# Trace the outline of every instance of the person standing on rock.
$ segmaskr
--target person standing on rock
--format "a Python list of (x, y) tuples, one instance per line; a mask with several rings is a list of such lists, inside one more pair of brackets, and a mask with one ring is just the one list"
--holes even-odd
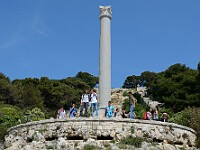
[(130, 113), (130, 118), (133, 119), (134, 119), (134, 111), (136, 104), (136, 99), (133, 95), (132, 92), (128, 92), (129, 101)]
[(96, 118), (98, 115), (98, 96), (96, 92), (97, 91), (93, 89), (91, 92), (91, 104), (92, 110), (91, 114), (93, 118), (94, 109), (95, 107), (96, 113)]
[(63, 107), (62, 107), (58, 110), (57, 119), (65, 119), (66, 117), (66, 113)]
[(76, 117), (77, 113), (77, 109), (75, 108), (75, 104), (73, 102), (72, 107), (70, 107), (69, 117), (71, 118), (72, 117)]
[(81, 100), (81, 104), (80, 115), (82, 118), (83, 114), (83, 109), (85, 109), (85, 111), (84, 116), (87, 117), (88, 115), (88, 109), (89, 103), (90, 95), (88, 90), (87, 89), (83, 95), (82, 94)]

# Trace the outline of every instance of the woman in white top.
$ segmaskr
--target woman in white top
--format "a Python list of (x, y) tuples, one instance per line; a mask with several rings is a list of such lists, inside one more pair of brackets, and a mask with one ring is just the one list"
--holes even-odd
[(82, 95), (81, 99), (81, 103), (80, 116), (83, 116), (83, 109), (85, 109), (85, 111), (84, 116), (87, 117), (88, 115), (88, 113), (87, 110), (88, 112), (89, 100), (90, 95), (87, 89), (83, 95)]
[(98, 115), (98, 96), (95, 90), (92, 90), (91, 96), (91, 100), (92, 112), (91, 113), (93, 118), (94, 109), (95, 107), (96, 113), (96, 118)]
[(62, 119), (66, 118), (66, 113), (63, 107), (61, 107), (58, 111), (57, 119)]

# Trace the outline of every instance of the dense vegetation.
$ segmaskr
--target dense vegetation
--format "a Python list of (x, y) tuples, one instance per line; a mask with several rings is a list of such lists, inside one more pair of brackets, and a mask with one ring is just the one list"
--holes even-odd
[(125, 81), (123, 87), (126, 88), (135, 87), (139, 85), (142, 86), (147, 86), (148, 88), (148, 95), (154, 100), (164, 103), (164, 106), (171, 109), (175, 112), (178, 112), (189, 106), (195, 106), (200, 107), (200, 64), (198, 64), (198, 68), (197, 70), (191, 69), (181, 64), (175, 64), (171, 66), (166, 70), (158, 73), (146, 71), (144, 72), (139, 76), (131, 75), (133, 76), (128, 76)]
[(76, 103), (78, 108), (80, 102), (80, 98), (82, 94), (86, 89), (90, 89), (95, 87), (98, 82), (98, 78), (88, 73), (84, 72), (80, 72), (74, 77), (69, 77), (65, 79), (57, 80), (53, 80), (46, 77), (39, 78), (26, 78), (21, 80), (17, 79), (12, 81), (2, 73), (0, 73), (0, 131), (1, 129), (0, 138), (1, 140), (2, 138), (8, 128), (15, 125), (26, 122), (31, 121), (41, 120), (45, 118), (55, 117), (58, 109), (63, 105), (68, 111), (72, 103)]
[(127, 77), (123, 85), (124, 88), (135, 88), (138, 86), (146, 86), (148, 90), (147, 92), (149, 97), (154, 100), (161, 102), (163, 105), (160, 113), (164, 111), (169, 113), (171, 117), (170, 121), (176, 123), (183, 125), (188, 126), (196, 130), (197, 134), (197, 146), (200, 147), (200, 117), (200, 63), (199, 63), (196, 70), (190, 68), (185, 65), (181, 64), (174, 64), (164, 71), (158, 73), (146, 71), (139, 76), (133, 75)]

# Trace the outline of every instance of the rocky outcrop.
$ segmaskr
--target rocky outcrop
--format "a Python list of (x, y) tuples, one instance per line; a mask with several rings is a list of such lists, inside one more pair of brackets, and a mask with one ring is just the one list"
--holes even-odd
[(162, 105), (162, 103), (159, 103), (161, 102), (151, 100), (149, 97), (143, 97), (144, 103), (146, 103), (150, 108), (151, 109), (155, 109), (157, 107)]
[[(23, 124), (10, 128), (7, 135), (5, 137), (5, 141), (4, 145), (6, 150), (25, 149), (23, 150), (34, 149), (83, 149), (84, 145), (88, 144), (96, 146), (102, 148), (104, 148), (106, 142), (108, 146), (109, 141), (114, 141), (118, 142), (125, 138), (130, 137), (143, 137), (146, 139), (150, 139), (155, 142), (159, 142), (158, 147), (169, 146), (171, 144), (178, 146), (184, 147), (187, 149), (192, 149), (195, 144), (195, 132), (193, 129), (175, 124), (172, 123), (133, 119), (135, 120), (125, 119), (111, 119), (85, 118), (70, 118), (66, 120), (62, 120), (52, 119), (34, 122)], [(111, 149), (117, 149), (115, 145), (110, 144)], [(144, 142), (142, 146), (148, 145), (149, 144)], [(147, 149), (152, 146), (147, 146)]]

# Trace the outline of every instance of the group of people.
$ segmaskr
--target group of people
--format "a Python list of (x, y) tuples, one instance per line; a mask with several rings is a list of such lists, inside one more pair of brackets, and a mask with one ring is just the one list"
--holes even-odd
[[(96, 90), (92, 89), (91, 91), (87, 90), (85, 91), (81, 97), (80, 108), (80, 116), (83, 117), (87, 117), (88, 115), (89, 102), (90, 104), (91, 102), (91, 107), (92, 109), (91, 114), (92, 118), (94, 115), (94, 111), (96, 111), (96, 116), (98, 116), (98, 96), (96, 92)], [(76, 107), (75, 108), (75, 104), (74, 102), (70, 108), (69, 112), (69, 116), (70, 118), (72, 117), (76, 117), (78, 113), (78, 111)], [(58, 119), (65, 118), (67, 117), (66, 112), (62, 106), (58, 111), (57, 117)], [(83, 110), (85, 110), (84, 115), (83, 114)]]
[[(94, 117), (94, 112), (96, 111), (95, 115), (97, 118), (98, 114), (98, 96), (95, 89), (90, 90), (92, 91), (86, 90), (81, 97), (80, 108), (80, 117), (86, 117), (90, 116), (88, 114), (89, 105), (91, 102), (91, 117)], [(113, 107), (111, 101), (109, 101), (108, 104), (105, 109), (105, 116), (106, 118), (117, 117), (122, 116), (123, 118), (123, 113), (120, 113), (118, 107), (115, 111), (114, 109), (114, 105)], [(135, 115), (134, 110), (136, 103), (137, 100), (136, 99), (132, 94), (131, 92), (128, 92), (130, 108), (129, 117), (130, 118), (134, 119)], [(78, 111), (76, 108), (74, 102), (70, 108), (69, 113), (69, 117), (76, 117), (78, 113)], [(58, 111), (57, 117), (58, 119), (65, 118), (67, 117), (66, 112), (62, 106)], [(84, 112), (83, 114), (83, 110), (85, 110)]]
[(80, 106), (81, 106), (80, 110), (80, 114), (81, 118), (83, 115), (83, 111), (85, 108), (84, 117), (88, 117), (88, 113), (89, 101), (91, 104), (91, 117), (94, 117), (94, 111), (96, 111), (96, 118), (98, 115), (98, 96), (96, 92), (96, 90), (92, 89), (91, 91), (87, 90), (85, 92), (82, 96), (81, 99)]
[[(66, 111), (65, 112), (64, 107), (62, 107), (58, 110), (57, 115), (57, 119), (62, 119), (67, 118)], [(76, 117), (77, 113), (77, 110), (74, 103), (73, 102), (72, 107), (70, 107), (69, 113), (69, 117)]]
[[(80, 117), (89, 117), (89, 107), (91, 103), (91, 109), (90, 113), (91, 117), (95, 117), (94, 116), (98, 117), (98, 105), (99, 103), (98, 98), (98, 94), (95, 92), (97, 91), (93, 89), (90, 91), (91, 90), (87, 90), (82, 94), (80, 104)], [(129, 111), (127, 114), (125, 110), (124, 110), (120, 113), (119, 107), (115, 110), (113, 105), (111, 101), (108, 101), (108, 105), (105, 108), (105, 117), (107, 118), (116, 117), (129, 118), (134, 119), (136, 116), (134, 111), (136, 106), (137, 99), (133, 96), (132, 92), (128, 92), (129, 106)], [(156, 108), (152, 111), (148, 111), (144, 113), (143, 119), (146, 120), (157, 120), (159, 119), (158, 108)], [(78, 113), (78, 111), (74, 103), (73, 103), (69, 111), (69, 117), (76, 117)], [(63, 118), (67, 118), (66, 112), (62, 106), (58, 111), (57, 118), (59, 119)], [(168, 121), (169, 116), (167, 113), (163, 113), (161, 117), (161, 121), (166, 122)], [(95, 110), (97, 112), (94, 114)]]
[(162, 113), (160, 117), (160, 119), (159, 119), (159, 115), (158, 108), (155, 108), (155, 109), (148, 111), (144, 113), (143, 118), (145, 120), (154, 120), (158, 121), (159, 120), (165, 122), (168, 122), (169, 116), (169, 114), (165, 112)]

